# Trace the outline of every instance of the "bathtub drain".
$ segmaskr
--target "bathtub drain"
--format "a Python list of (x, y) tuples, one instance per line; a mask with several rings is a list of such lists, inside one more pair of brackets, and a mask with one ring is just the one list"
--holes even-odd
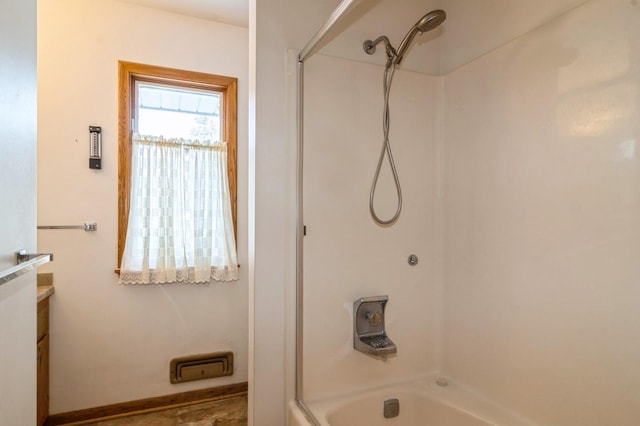
[(448, 386), (448, 380), (445, 378), (441, 377), (436, 380), (436, 384), (439, 386), (444, 387)]

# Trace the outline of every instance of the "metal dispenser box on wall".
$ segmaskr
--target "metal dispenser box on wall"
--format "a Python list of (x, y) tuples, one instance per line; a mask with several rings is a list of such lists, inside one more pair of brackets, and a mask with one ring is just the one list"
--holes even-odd
[(389, 356), (397, 353), (396, 345), (388, 338), (385, 329), (385, 308), (388, 301), (388, 296), (365, 297), (354, 301), (354, 348), (359, 351), (374, 357), (384, 360)]

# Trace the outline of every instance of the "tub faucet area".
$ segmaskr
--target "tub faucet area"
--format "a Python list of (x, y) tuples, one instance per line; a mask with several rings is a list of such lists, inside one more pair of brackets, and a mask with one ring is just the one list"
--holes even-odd
[(387, 357), (396, 354), (397, 350), (396, 346), (386, 333), (384, 316), (386, 304), (388, 301), (388, 296), (384, 296), (366, 297), (358, 299), (354, 302), (354, 348), (359, 351), (366, 354), (386, 361)]

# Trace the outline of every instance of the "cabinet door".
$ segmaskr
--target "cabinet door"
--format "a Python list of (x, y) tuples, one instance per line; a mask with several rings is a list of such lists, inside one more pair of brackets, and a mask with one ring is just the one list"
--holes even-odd
[(49, 325), (49, 300), (48, 298), (41, 301), (37, 303), (37, 341), (40, 341), (44, 335), (48, 333)]
[(49, 336), (47, 333), (39, 342), (37, 346), (37, 425), (40, 426), (44, 424), (48, 416), (49, 400)]

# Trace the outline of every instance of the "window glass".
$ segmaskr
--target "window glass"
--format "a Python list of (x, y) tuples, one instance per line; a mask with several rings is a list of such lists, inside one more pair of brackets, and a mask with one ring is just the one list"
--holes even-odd
[(221, 124), (221, 114), (222, 94), (214, 92), (141, 82), (136, 82), (136, 117), (135, 124), (137, 133), (145, 135), (160, 136), (170, 139), (175, 138), (205, 140), (217, 142), (222, 141)]

